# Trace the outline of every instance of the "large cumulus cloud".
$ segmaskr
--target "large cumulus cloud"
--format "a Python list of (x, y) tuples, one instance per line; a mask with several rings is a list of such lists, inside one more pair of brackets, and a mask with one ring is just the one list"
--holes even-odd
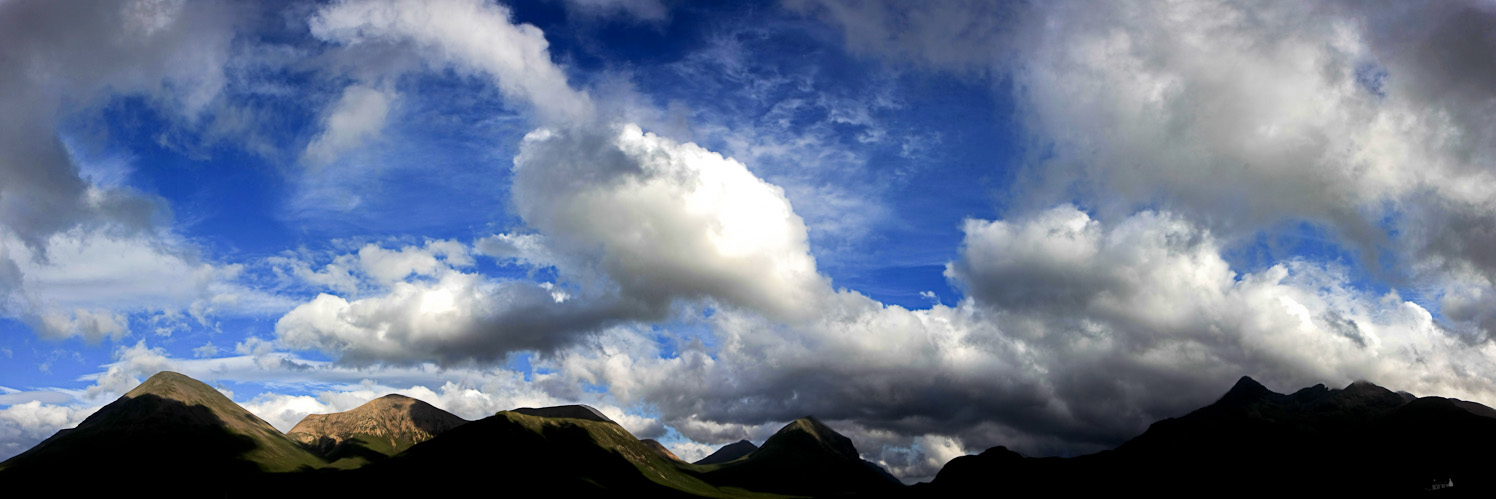
[[(178, 314), (192, 310), (203, 323), (207, 313), (232, 309), (273, 310), (284, 304), (233, 283), (239, 268), (206, 262), (194, 244), (176, 235), (171, 229), (171, 211), (163, 199), (129, 187), (130, 161), (105, 152), (84, 132), (77, 132), (76, 122), (98, 116), (100, 108), (122, 97), (138, 98), (162, 113), (165, 128), (211, 129), (220, 125), (218, 114), (230, 79), (226, 71), (243, 11), (226, 3), (142, 0), (125, 2), (60, 1), (56, 2), (15, 1), (0, 4), (0, 103), (0, 225), (0, 314), (19, 320), (48, 338), (119, 339), (131, 332), (129, 315), (140, 313)], [(162, 146), (173, 146), (166, 132), (161, 132)]]
[[(676, 301), (708, 301), (744, 307), (783, 321), (801, 322), (820, 314), (821, 301), (831, 293), (828, 280), (818, 273), (806, 241), (806, 230), (780, 189), (753, 176), (744, 165), (691, 144), (681, 144), (626, 125), (541, 131), (528, 135), (515, 162), (515, 202), (523, 219), (546, 237), (503, 234), (480, 241), (477, 248), (503, 260), (558, 269), (564, 284), (492, 279), (451, 267), (451, 256), (439, 263), (432, 246), (389, 251), (370, 245), (357, 253), (361, 276), (383, 283), (382, 289), (353, 301), (326, 293), (286, 315), (277, 323), (277, 334), (292, 347), (332, 350), (348, 362), (400, 362), (492, 360), (516, 350), (551, 350), (618, 321), (653, 321), (668, 318)], [(300, 274), (315, 281), (352, 263), (334, 261), (319, 274), (307, 268)]]
[(1208, 403), (1246, 373), (1280, 389), (1367, 379), (1408, 391), (1493, 400), (1491, 350), (1485, 346), (1473, 348), (1438, 325), (1427, 310), (1392, 293), (1378, 294), (1353, 286), (1341, 268), (1302, 260), (1285, 261), (1250, 275), (1236, 272), (1222, 259), (1220, 242), (1206, 230), (1170, 213), (1142, 212), (1109, 227), (1068, 204), (1017, 220), (969, 221), (961, 256), (948, 267), (948, 276), (969, 290), (969, 298), (955, 306), (909, 311), (845, 291), (826, 298), (821, 317), (801, 323), (774, 322), (752, 313), (722, 312), (708, 320), (718, 342), (714, 347), (698, 345), (668, 356), (644, 335), (616, 329), (605, 336), (602, 349), (573, 349), (556, 361), (562, 372), (592, 383), (607, 383), (622, 401), (654, 404), (666, 422), (694, 440), (721, 442), (744, 434), (750, 426), (812, 414), (865, 428), (868, 435), (890, 432), (903, 440), (865, 438), (867, 453), (885, 447), (913, 449), (914, 437), (940, 435), (975, 449), (1002, 443), (1032, 453), (1068, 453), (1109, 447), (1141, 431), (1149, 423)]
[[(1496, 270), (1487, 249), (1496, 230), (1496, 174), (1488, 167), (1496, 157), (1496, 129), (1487, 118), (1496, 102), (1491, 58), (1496, 11), (1480, 2), (1255, 2), (1114, 2), (1101, 6), (1083, 2), (1049, 2), (1000, 8), (956, 0), (918, 8), (893, 2), (852, 3), (827, 0), (790, 4), (839, 26), (853, 50), (919, 66), (992, 75), (1009, 83), (1031, 137), (1029, 166), (1012, 190), (1018, 206), (1031, 210), (1079, 198), (1109, 221), (1155, 206), (1186, 215), (1229, 241), (1307, 221), (1357, 253), (1368, 271), (1395, 286), (1428, 290), (1423, 302), (1449, 306), (1442, 317), (1471, 341), (1485, 341), (1493, 321), (1463, 304), (1490, 297)], [(951, 26), (979, 26), (984, 29), (958, 30)]]

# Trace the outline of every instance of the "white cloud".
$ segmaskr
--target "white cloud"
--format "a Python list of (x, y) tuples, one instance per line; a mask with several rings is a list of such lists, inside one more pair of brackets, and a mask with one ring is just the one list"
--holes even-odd
[(536, 234), (497, 234), (479, 240), (474, 243), (475, 252), (495, 259), (501, 262), (513, 261), (526, 266), (537, 267), (553, 266), (557, 265), (555, 258), (547, 248), (544, 237)]
[(20, 280), (7, 297), (0, 294), (0, 312), (24, 320), (42, 335), (55, 338), (81, 336), (94, 342), (106, 338), (118, 340), (130, 333), (128, 314), (158, 312), (150, 321), (158, 333), (169, 334), (180, 325), (165, 323), (186, 310), (202, 324), (207, 324), (209, 315), (225, 314), (252, 315), (285, 311), (291, 304), (283, 299), (239, 284), (240, 265), (215, 265), (201, 260), (190, 245), (173, 236), (118, 232), (109, 230), (76, 228), (49, 236), (37, 251), (0, 231), (0, 245), (12, 258)]
[(217, 356), (220, 350), (221, 349), (210, 342), (193, 349), (194, 358), (211, 358)]
[(312, 34), (325, 41), (347, 45), (370, 44), (410, 44), (437, 67), (450, 67), (466, 73), (490, 77), (506, 96), (531, 105), (538, 113), (542, 121), (552, 123), (575, 123), (590, 120), (593, 110), (588, 94), (571, 89), (563, 70), (551, 61), (547, 43), (541, 30), (529, 24), (512, 24), (510, 10), (501, 5), (474, 0), (375, 0), (371, 1), (343, 1), (321, 8), (309, 21)]
[(514, 201), (527, 224), (545, 235), (548, 248), (599, 266), (626, 300), (637, 300), (654, 310), (669, 306), (673, 299), (710, 298), (759, 310), (782, 319), (795, 320), (815, 315), (815, 300), (830, 289), (827, 281), (817, 273), (802, 219), (795, 214), (781, 189), (754, 176), (744, 165), (689, 143), (681, 144), (625, 124), (607, 130), (535, 131), (527, 136), (515, 161)]
[[(376, 282), (386, 285), (403, 280), (409, 275), (432, 276), (448, 265), (464, 266), (471, 265), (472, 261), (465, 246), (453, 241), (430, 241), (425, 248), (407, 247), (393, 251), (374, 245), (367, 245), (360, 249), (358, 254), (361, 270)], [(438, 261), (438, 257), (445, 257), (445, 265)]]
[[(453, 267), (471, 263), (466, 247), (445, 242), (393, 251), (369, 244), (358, 252), (360, 274), (379, 284), (384, 293), (352, 299), (325, 293), (291, 311), (277, 323), (277, 337), (294, 348), (314, 348), (335, 353), (348, 363), (494, 360), (516, 349), (553, 349), (615, 322), (663, 319), (677, 301), (710, 300), (756, 310), (782, 320), (801, 321), (817, 316), (818, 301), (831, 294), (828, 280), (818, 274), (807, 244), (805, 227), (778, 188), (755, 177), (744, 165), (690, 144), (680, 144), (627, 125), (602, 129), (541, 130), (528, 135), (516, 160), (514, 198), (520, 215), (543, 236), (498, 235), (477, 242), (478, 252), (533, 265), (556, 264), (562, 274), (560, 284), (494, 280)], [(293, 265), (297, 275), (322, 276)], [(334, 259), (341, 269), (353, 262)]]
[(662, 442), (675, 455), (685, 462), (694, 462), (704, 458), (716, 451), (720, 447), (716, 447), (692, 441), (682, 441), (669, 443)]
[(114, 354), (116, 361), (108, 366), (106, 372), (93, 376), (84, 377), (96, 382), (84, 390), (81, 398), (98, 403), (106, 403), (126, 393), (140, 384), (144, 378), (164, 370), (175, 370), (175, 363), (167, 355), (163, 349), (148, 347), (143, 339), (133, 346), (117, 348)]
[(338, 355), (342, 362), (361, 364), (384, 362), (416, 365), (424, 362), (459, 363), (497, 360), (510, 352), (522, 350), (550, 350), (618, 314), (609, 307), (574, 301), (558, 302), (549, 287), (528, 281), (493, 281), (480, 275), (443, 268), (431, 280), (393, 282), (384, 294), (351, 300), (324, 293), (292, 310), (276, 322), (276, 338), (292, 348), (322, 350)]
[(393, 93), (363, 85), (352, 85), (345, 88), (341, 96), (327, 113), (323, 125), (323, 132), (309, 143), (303, 156), (306, 160), (317, 165), (329, 163), (335, 160), (345, 151), (355, 148), (374, 137), (384, 128), (387, 117), (398, 96)]
[[(1260, 2), (1236, 4), (1202, 1), (1160, 2), (1050, 2), (1001, 6), (959, 0), (922, 3), (795, 1), (790, 6), (826, 19), (841, 28), (850, 49), (925, 67), (996, 74), (1008, 80), (1037, 153), (1013, 190), (1020, 212), (1076, 199), (1097, 208), (1099, 219), (1116, 220), (1142, 209), (1160, 208), (1192, 218), (1229, 242), (1307, 221), (1356, 252), (1379, 277), (1408, 288), (1433, 289), (1431, 295), (1466, 293), (1473, 272), (1484, 295), (1496, 288), (1496, 259), (1484, 249), (1496, 244), (1496, 175), (1488, 166), (1496, 159), (1496, 130), (1487, 118), (1496, 106), (1496, 72), (1487, 56), (1496, 44), (1487, 34), (1496, 26), (1496, 10), (1479, 2), (1445, 2), (1424, 9), (1344, 3)], [(1494, 322), (1468, 314), (1453, 301), (1455, 314), (1446, 317), (1483, 342)]]
[[(133, 2), (87, 7), (81, 2), (59, 1), (38, 3), (10, 2), (0, 5), (0, 46), (6, 47), (7, 56), (0, 61), (0, 85), (8, 89), (0, 99), (0, 114), (8, 117), (0, 127), (0, 237), (7, 249), (0, 251), (0, 292), (21, 292), (19, 265), (46, 265), (49, 240), (78, 228), (87, 233), (100, 226), (110, 226), (118, 232), (149, 237), (153, 218), (162, 208), (159, 200), (116, 185), (96, 185), (85, 178), (56, 127), (70, 116), (88, 111), (118, 95), (143, 96), (169, 120), (195, 120), (217, 96), (224, 85), (223, 64), (228, 56), (235, 13), (222, 2), (199, 2), (183, 5), (166, 2)], [(30, 254), (21, 256), (17, 243)]]
[(54, 434), (61, 429), (74, 427), (98, 409), (98, 406), (82, 408), (45, 404), (39, 401), (24, 402), (0, 409), (0, 462), (29, 449), (36, 444)]
[(123, 315), (104, 310), (95, 310), (75, 309), (70, 313), (55, 311), (43, 313), (40, 318), (39, 331), (44, 337), (63, 338), (73, 336), (81, 336), (90, 341), (96, 342), (106, 337), (116, 341), (122, 339), (129, 331), (127, 320)]

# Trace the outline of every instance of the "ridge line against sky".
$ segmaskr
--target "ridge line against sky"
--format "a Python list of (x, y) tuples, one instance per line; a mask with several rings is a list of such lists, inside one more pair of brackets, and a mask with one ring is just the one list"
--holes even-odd
[(227, 2), (0, 1), (0, 267), (0, 459), (19, 453), (166, 368), (209, 382), (284, 432), (307, 414), (343, 411), (392, 391), (419, 398), (470, 420), (513, 407), (585, 402), (690, 462), (740, 438), (760, 441), (784, 422), (812, 413), (850, 436), (865, 456), (906, 481), (928, 480), (950, 458), (1001, 444), (1029, 455), (1074, 455), (1112, 447), (1154, 422), (1207, 404), (1244, 374), (1277, 389), (1368, 380), (1392, 389), (1496, 403), (1496, 121), (1496, 6), (1480, 2), (927, 2), (804, 0), (716, 5), (650, 0)]

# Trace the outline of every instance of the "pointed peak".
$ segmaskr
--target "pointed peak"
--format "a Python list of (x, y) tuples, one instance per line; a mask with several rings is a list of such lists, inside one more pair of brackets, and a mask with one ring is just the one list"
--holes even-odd
[(125, 398), (134, 398), (146, 395), (153, 395), (158, 397), (186, 402), (194, 402), (201, 403), (208, 400), (228, 402), (228, 398), (207, 384), (180, 373), (169, 371), (160, 371), (124, 395)]
[(1266, 387), (1249, 376), (1244, 375), (1236, 382), (1231, 391), (1243, 390), (1262, 391), (1267, 391)]
[(805, 416), (788, 424), (772, 436), (765, 442), (764, 447), (769, 447), (778, 442), (801, 440), (797, 435), (803, 435), (834, 453), (850, 458), (860, 460), (860, 455), (850, 439), (832, 429), (813, 416)]
[(1347, 391), (1387, 391), (1386, 389), (1367, 380), (1357, 380), (1346, 386), (1344, 390)]
[(1248, 376), (1242, 376), (1235, 384), (1217, 403), (1236, 404), (1242, 404), (1254, 402), (1264, 397), (1277, 394)]
[(706, 457), (693, 463), (701, 465), (713, 464), (732, 461), (745, 456), (759, 449), (759, 447), (747, 440), (741, 440), (737, 442), (725, 445)]

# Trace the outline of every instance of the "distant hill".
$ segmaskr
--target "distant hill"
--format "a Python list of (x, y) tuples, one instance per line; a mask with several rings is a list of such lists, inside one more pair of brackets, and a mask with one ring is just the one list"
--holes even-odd
[(422, 401), (401, 395), (391, 394), (373, 400), (349, 411), (322, 415), (309, 415), (288, 432), (287, 436), (338, 468), (353, 468), (384, 459), (468, 422)]
[(724, 463), (738, 459), (748, 455), (757, 450), (757, 446), (746, 440), (739, 440), (741, 441), (726, 445), (702, 459), (693, 464), (704, 465)]
[(209, 482), (265, 472), (285, 472), (323, 467), (324, 461), (300, 447), (263, 420), (240, 407), (212, 387), (178, 373), (162, 371), (89, 417), (73, 429), (63, 430), (29, 450), (6, 461), (0, 482), (9, 484), (58, 480), (74, 488), (101, 488), (117, 479), (139, 480), (170, 476), (182, 483)]
[(1139, 436), (1110, 451), (1073, 458), (1025, 458), (999, 446), (980, 455), (957, 458), (946, 465), (932, 482), (913, 489), (924, 494), (955, 497), (996, 493), (1094, 493), (1128, 491), (1165, 495), (1193, 495), (1228, 492), (1404, 495), (1421, 492), (1435, 480), (1453, 480), (1459, 492), (1487, 494), (1496, 489), (1496, 477), (1489, 472), (1496, 463), (1491, 450), (1496, 448), (1496, 411), (1476, 403), (1436, 397), (1416, 398), (1361, 381), (1338, 390), (1318, 385), (1287, 394), (1275, 393), (1248, 377), (1243, 377), (1216, 402), (1181, 417), (1159, 421)]
[(851, 440), (829, 428), (816, 418), (807, 416), (791, 422), (765, 441), (763, 446), (741, 458), (726, 462), (701, 466), (703, 479), (713, 484), (788, 495), (824, 496), (892, 494), (903, 487), (899, 481), (875, 464), (861, 459)]

